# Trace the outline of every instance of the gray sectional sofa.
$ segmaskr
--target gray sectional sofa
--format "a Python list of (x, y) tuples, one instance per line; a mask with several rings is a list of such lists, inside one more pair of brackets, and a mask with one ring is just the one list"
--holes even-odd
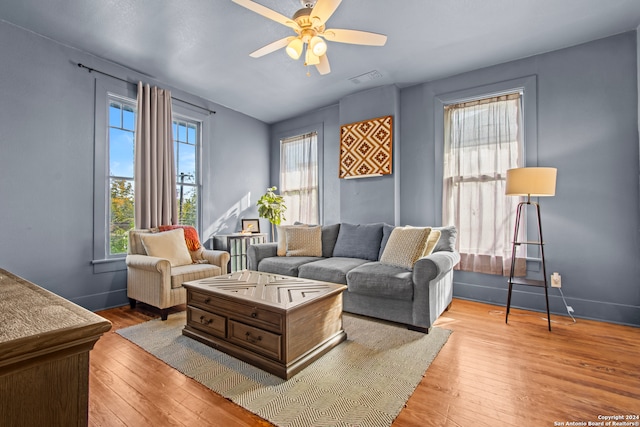
[(394, 227), (384, 223), (368, 224), (355, 224), (344, 223), (322, 226), (322, 256), (278, 256), (278, 243), (254, 244), (247, 249), (248, 269), (265, 272), (345, 284), (348, 288), (343, 295), (343, 311), (405, 324), (411, 329), (427, 333), (435, 320), (448, 308), (452, 301), (453, 268), (461, 258), (455, 250), (456, 229), (452, 227), (434, 227), (441, 235), (432, 253), (417, 260), (411, 269), (381, 263), (380, 259)]

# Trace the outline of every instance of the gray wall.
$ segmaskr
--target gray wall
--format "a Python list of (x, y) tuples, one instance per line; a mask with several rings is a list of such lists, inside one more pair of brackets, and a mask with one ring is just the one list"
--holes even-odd
[(139, 80), (171, 89), (173, 96), (218, 111), (206, 119), (209, 129), (202, 146), (202, 240), (217, 231), (237, 231), (240, 217), (256, 217), (255, 200), (268, 184), (269, 166), (265, 160), (269, 154), (269, 127), (264, 123), (150, 79), (135, 72), (98, 59), (0, 21), (0, 186), (0, 266), (62, 296), (93, 310), (126, 304), (126, 271), (123, 261), (95, 271), (114, 270), (95, 274), (93, 265), (94, 153), (94, 109), (96, 78), (100, 82), (113, 79), (79, 69), (75, 64), (82, 63), (132, 82)]
[[(381, 205), (385, 221), (416, 225), (439, 225), (441, 221), (442, 146), (435, 120), (437, 101), (448, 94), (535, 76), (537, 91), (537, 136), (525, 142), (535, 155), (530, 155), (528, 165), (552, 166), (559, 168), (556, 197), (540, 199), (548, 272), (557, 271), (562, 275), (562, 290), (577, 317), (598, 319), (640, 326), (640, 250), (638, 105), (636, 32), (630, 32), (593, 42), (402, 89), (399, 94), (399, 130), (395, 136), (396, 154), (402, 179), (395, 183), (399, 186), (399, 201), (392, 203), (385, 196)], [(339, 193), (332, 196), (340, 199), (340, 221), (372, 220), (369, 196), (377, 191), (388, 195), (390, 187), (377, 179), (346, 183), (358, 186), (355, 190), (340, 182)], [(456, 297), (504, 305), (506, 301), (506, 277), (456, 272), (454, 290)], [(388, 102), (384, 87), (378, 93), (370, 90), (341, 101), (339, 105), (340, 123), (332, 130), (325, 126), (325, 134), (338, 133), (340, 124), (380, 115), (378, 111), (368, 111), (367, 106)], [(516, 290), (513, 300), (515, 306), (538, 310), (544, 310), (544, 297), (536, 288), (523, 288)], [(550, 289), (551, 312), (567, 314), (558, 289)], [(286, 127), (294, 128), (314, 112), (286, 121)], [(330, 144), (338, 144), (337, 140), (325, 141), (325, 150), (331, 150)], [(383, 209), (393, 205), (392, 215)]]

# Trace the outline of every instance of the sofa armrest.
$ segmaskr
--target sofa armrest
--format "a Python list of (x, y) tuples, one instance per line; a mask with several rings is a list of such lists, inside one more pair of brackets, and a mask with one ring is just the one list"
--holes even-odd
[(162, 258), (143, 255), (134, 254), (130, 254), (126, 256), (125, 262), (128, 268), (134, 268), (148, 271), (164, 273), (169, 273), (171, 266), (169, 260)]
[(414, 284), (427, 283), (449, 272), (460, 260), (460, 256), (457, 252), (441, 251), (432, 253), (428, 256), (420, 258), (414, 265), (413, 270), (413, 280)]
[(210, 250), (206, 249), (201, 252), (201, 257), (206, 260), (211, 264), (219, 266), (222, 270), (222, 274), (228, 274), (227, 268), (230, 260), (230, 255), (228, 252), (219, 250)]
[(258, 270), (259, 263), (262, 259), (277, 256), (277, 243), (262, 243), (260, 244), (254, 244), (249, 246), (247, 250), (247, 268), (250, 270)]

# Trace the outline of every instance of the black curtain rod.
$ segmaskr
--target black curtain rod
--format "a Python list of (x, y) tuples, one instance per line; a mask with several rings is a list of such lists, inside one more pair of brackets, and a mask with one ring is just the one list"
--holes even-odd
[[(116, 79), (126, 83), (133, 83), (121, 78), (92, 68), (78, 62), (78, 67), (86, 69), (89, 73), (94, 72)], [(209, 114), (216, 114), (216, 111), (210, 110), (206, 108), (178, 98), (172, 96), (172, 100), (173, 99), (178, 101), (209, 112)]]

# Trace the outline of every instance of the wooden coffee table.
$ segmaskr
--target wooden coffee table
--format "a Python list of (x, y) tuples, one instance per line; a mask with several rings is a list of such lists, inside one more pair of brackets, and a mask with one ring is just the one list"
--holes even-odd
[(287, 380), (347, 338), (342, 326), (342, 293), (347, 287), (343, 285), (293, 277), (244, 270), (230, 274), (183, 283), (187, 291), (187, 322), (182, 334), (192, 338)]

